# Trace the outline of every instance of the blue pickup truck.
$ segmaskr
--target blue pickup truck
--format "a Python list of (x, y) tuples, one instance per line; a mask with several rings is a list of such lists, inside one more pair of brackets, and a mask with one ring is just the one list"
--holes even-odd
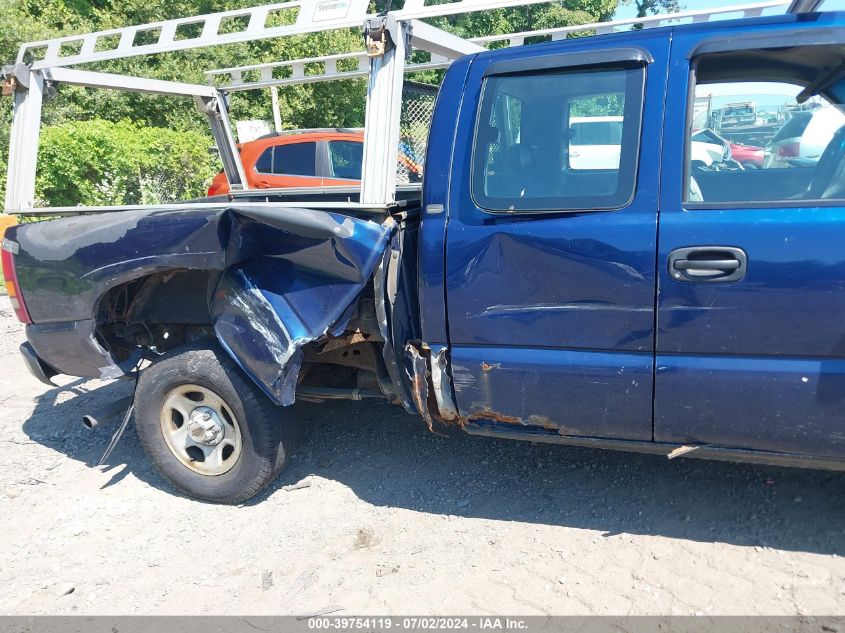
[[(647, 29), (481, 52), (460, 57), (445, 72), (430, 126), (422, 190), (400, 192), (398, 203), (383, 213), (333, 211), (329, 202), (349, 197), (341, 191), (234, 193), (187, 207), (80, 216), (12, 227), (3, 240), (4, 273), (17, 314), (27, 326), (22, 352), (32, 372), (46, 382), (57, 373), (110, 379), (138, 375), (134, 420), (144, 448), (164, 476), (193, 496), (224, 503), (241, 502), (271, 482), (289, 456), (290, 404), (297, 400), (382, 398), (420, 416), (435, 431), (453, 427), (478, 435), (698, 457), (841, 469), (845, 458), (845, 117), (816, 156), (767, 168), (744, 168), (730, 158), (730, 148), (692, 140), (709, 109), (744, 101), (782, 110), (784, 122), (796, 108), (845, 108), (845, 14), (814, 12)], [(600, 124), (580, 131), (576, 154), (571, 120)]]

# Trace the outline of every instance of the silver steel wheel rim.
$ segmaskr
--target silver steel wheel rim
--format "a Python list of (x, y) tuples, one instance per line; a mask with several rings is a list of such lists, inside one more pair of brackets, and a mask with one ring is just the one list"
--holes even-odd
[(165, 398), (161, 410), (160, 422), (162, 434), (166, 444), (174, 456), (185, 466), (194, 472), (207, 476), (219, 476), (229, 471), (239, 459), (242, 448), (242, 439), (238, 422), (225, 401), (208, 388), (193, 384), (185, 384), (172, 389)]

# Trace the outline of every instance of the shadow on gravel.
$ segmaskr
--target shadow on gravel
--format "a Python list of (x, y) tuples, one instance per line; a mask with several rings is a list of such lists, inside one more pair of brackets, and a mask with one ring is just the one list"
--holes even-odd
[[(421, 420), (389, 405), (371, 402), (297, 404), (289, 411), (298, 419), (299, 441), (288, 469), (268, 489), (248, 504), (262, 503), (274, 494), (292, 494), (279, 489), (312, 475), (341, 482), (367, 503), (431, 513), (548, 524), (602, 531), (606, 537), (627, 533), (830, 554), (845, 555), (845, 473), (746, 465), (690, 459), (667, 460), (663, 457), (474, 437), (456, 431), (446, 438), (428, 433)], [(87, 393), (76, 383), (43, 393), (24, 429), (31, 439), (90, 465), (97, 463), (117, 424), (89, 431), (80, 422), (82, 414), (131, 392), (131, 383), (113, 383)], [(107, 485), (113, 485), (130, 473), (151, 485), (178, 495), (154, 470), (143, 454), (133, 428), (129, 428), (106, 466), (114, 475)]]

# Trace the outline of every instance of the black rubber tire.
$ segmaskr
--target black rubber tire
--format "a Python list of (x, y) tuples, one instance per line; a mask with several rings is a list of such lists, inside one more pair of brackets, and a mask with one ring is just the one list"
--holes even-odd
[[(215, 342), (204, 341), (175, 349), (158, 359), (141, 373), (135, 399), (135, 417), (138, 436), (147, 455), (161, 475), (181, 491), (202, 500), (224, 504), (238, 504), (255, 495), (273, 481), (286, 464), (292, 443), (292, 425), (285, 418), (286, 410), (274, 404)], [(181, 384), (196, 384), (211, 390), (224, 400), (239, 422), (242, 439), (241, 455), (231, 470), (216, 476), (203, 475), (190, 470), (175, 457), (163, 438), (160, 422), (161, 407), (167, 394)]]

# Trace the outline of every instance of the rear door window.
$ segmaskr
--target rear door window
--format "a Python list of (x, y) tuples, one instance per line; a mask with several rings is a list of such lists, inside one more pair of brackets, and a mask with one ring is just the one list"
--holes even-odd
[(316, 176), (316, 143), (312, 142), (305, 143), (293, 143), (276, 146), (274, 150), (272, 174), (280, 175), (295, 175), (312, 177)]
[(584, 68), (489, 76), (485, 81), (475, 136), (472, 175), (472, 193), (477, 206), (488, 211), (559, 211), (621, 208), (629, 203), (634, 194), (643, 103), (644, 67), (608, 67)]

